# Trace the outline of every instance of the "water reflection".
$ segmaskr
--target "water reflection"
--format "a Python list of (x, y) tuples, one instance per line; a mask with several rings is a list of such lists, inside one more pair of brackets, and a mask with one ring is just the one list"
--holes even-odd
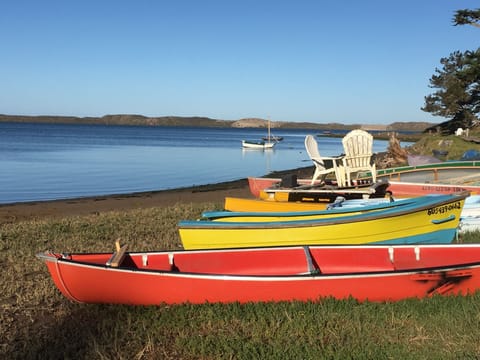
[(255, 149), (242, 148), (242, 159), (244, 160), (248, 157), (255, 157), (256, 159), (260, 158), (260, 159), (264, 158), (265, 166), (264, 170), (265, 174), (272, 172), (272, 159), (275, 154), (275, 149), (265, 149), (261, 150)]

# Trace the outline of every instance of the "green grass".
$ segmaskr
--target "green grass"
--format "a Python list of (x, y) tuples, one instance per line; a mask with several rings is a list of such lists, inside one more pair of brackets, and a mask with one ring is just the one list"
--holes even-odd
[[(331, 299), (308, 303), (294, 302), (251, 304), (217, 304), (139, 307), (112, 305), (76, 304), (64, 298), (55, 287), (43, 263), (34, 257), (36, 253), (47, 249), (70, 252), (87, 251), (111, 251), (114, 247), (114, 240), (119, 237), (134, 251), (180, 248), (180, 243), (176, 227), (178, 220), (198, 218), (202, 211), (219, 208), (220, 204), (207, 203), (199, 205), (185, 205), (49, 220), (23, 222), (0, 225), (0, 261), (2, 265), (0, 332), (0, 358), (21, 359), (254, 359), (480, 359), (480, 294), (463, 297), (438, 297), (422, 300), (410, 300), (393, 303), (359, 303), (353, 300), (338, 301)], [(479, 242), (480, 234), (472, 233), (461, 238), (462, 242)]]
[[(480, 151), (480, 145), (470, 141), (467, 141), (461, 137), (453, 135), (446, 136), (442, 136), (434, 134), (425, 134), (414, 144), (407, 149), (413, 154), (417, 154), (433, 156), (433, 150), (443, 150), (448, 151), (448, 155), (442, 158), (441, 160), (459, 160), (467, 150), (475, 150)], [(470, 135), (472, 137), (479, 138), (480, 134), (476, 131), (472, 131)]]

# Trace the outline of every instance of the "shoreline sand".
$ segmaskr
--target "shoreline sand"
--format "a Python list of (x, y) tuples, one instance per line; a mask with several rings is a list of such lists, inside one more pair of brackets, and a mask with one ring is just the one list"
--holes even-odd
[[(0, 204), (0, 225), (22, 221), (47, 218), (56, 218), (94, 214), (111, 211), (126, 211), (134, 209), (164, 206), (172, 206), (179, 203), (223, 202), (225, 197), (231, 197), (254, 198), (249, 190), (247, 178), (227, 182), (174, 189), (123, 194), (78, 198), (6, 204)], [(311, 177), (313, 173), (313, 167), (308, 167), (276, 172), (266, 175), (270, 177), (280, 177), (291, 174), (295, 174), (299, 177)]]

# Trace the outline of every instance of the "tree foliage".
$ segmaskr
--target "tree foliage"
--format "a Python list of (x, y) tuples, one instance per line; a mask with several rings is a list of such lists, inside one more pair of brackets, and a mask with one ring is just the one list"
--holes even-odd
[(453, 21), (453, 22), (455, 26), (460, 25), (471, 25), (476, 27), (480, 27), (480, 9), (474, 10), (462, 9), (464, 10), (458, 10), (455, 14)]
[[(452, 52), (449, 57), (443, 58), (440, 61), (442, 68), (435, 70), (435, 74), (430, 78), (430, 87), (437, 90), (434, 93), (425, 97), (425, 105), (421, 109), (434, 115), (450, 118), (451, 119), (439, 125), (443, 132), (452, 133), (459, 127), (469, 128), (476, 124), (480, 110), (480, 48), (476, 50), (463, 52), (459, 51)], [(480, 27), (480, 9), (476, 10), (460, 10), (456, 12), (454, 19), (454, 25), (461, 25), (468, 24)]]

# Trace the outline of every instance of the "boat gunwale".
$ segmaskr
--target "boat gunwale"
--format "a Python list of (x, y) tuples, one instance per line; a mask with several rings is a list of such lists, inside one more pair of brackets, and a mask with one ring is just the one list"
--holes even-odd
[[(48, 259), (41, 257), (41, 253), (36, 256), (42, 260), (47, 260), (56, 264), (57, 268), (63, 264), (75, 267), (90, 268), (90, 269), (110, 271), (117, 273), (129, 273), (149, 275), (165, 277), (175, 277), (199, 279), (207, 279), (225, 281), (235, 280), (238, 281), (284, 281), (307, 280), (319, 280), (319, 278), (331, 279), (348, 278), (363, 278), (367, 277), (396, 276), (414, 274), (432, 274), (453, 271), (461, 269), (465, 270), (467, 269), (480, 268), (480, 260), (471, 262), (455, 264), (403, 269), (398, 270), (394, 269), (353, 272), (321, 273), (321, 264), (319, 264), (320, 273), (314, 272), (309, 272), (294, 274), (280, 275), (259, 275), (216, 273), (187, 272), (166, 270), (146, 269), (131, 267), (111, 267), (105, 264), (99, 264), (53, 256)], [(127, 256), (134, 255), (151, 254), (149, 253), (135, 253), (126, 253)], [(91, 253), (91, 255), (97, 255), (97, 253)], [(71, 254), (74, 255), (84, 255), (82, 254)]]
[(476, 167), (480, 167), (480, 161), (450, 161), (448, 162), (441, 162), (432, 164), (410, 165), (391, 168), (381, 169), (377, 169), (377, 176), (385, 176), (394, 174), (398, 174), (415, 171), (421, 170), (430, 171), (435, 171), (436, 169), (447, 170), (450, 168), (455, 169), (471, 169)]

